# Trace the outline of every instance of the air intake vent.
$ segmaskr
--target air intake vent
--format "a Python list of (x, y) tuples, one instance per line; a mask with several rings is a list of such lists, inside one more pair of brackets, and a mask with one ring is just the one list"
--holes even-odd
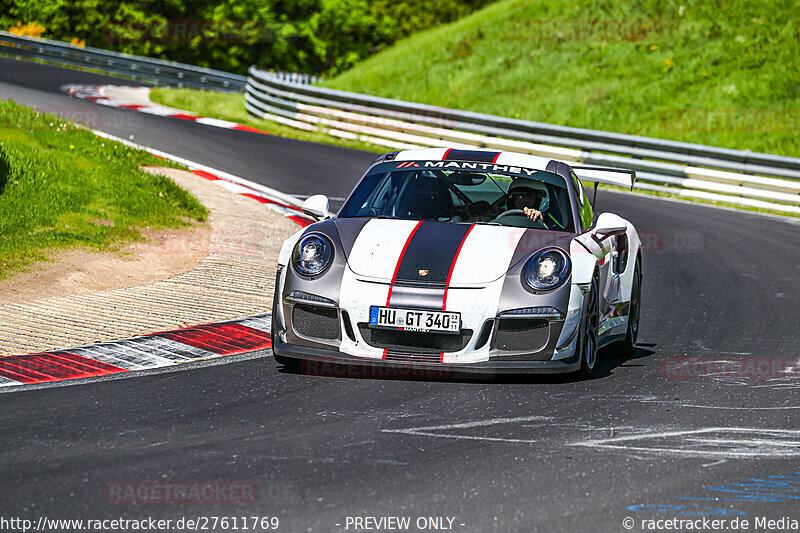
[(355, 342), (356, 340), (349, 315), (348, 311), (342, 310), (342, 320), (344, 324), (344, 328), (346, 333), (348, 337), (351, 341)]
[(338, 310), (334, 308), (326, 308), (300, 304), (293, 306), (292, 317), (292, 325), (295, 331), (302, 336), (323, 339), (337, 339), (339, 334)]
[(486, 321), (482, 329), (476, 342), (475, 348), (476, 350), (482, 348), (488, 341), (490, 337), (492, 331), (493, 323), (492, 319)]
[(493, 347), (499, 350), (510, 351), (536, 352), (542, 350), (547, 344), (549, 337), (549, 321), (545, 319), (533, 318), (500, 318), (497, 322), (495, 337), (493, 343)]
[(474, 331), (465, 328), (457, 335), (449, 334), (427, 333), (371, 328), (364, 323), (359, 323), (359, 330), (366, 343), (374, 347), (400, 352), (416, 354), (437, 354), (441, 352), (456, 352), (462, 350), (468, 343)]

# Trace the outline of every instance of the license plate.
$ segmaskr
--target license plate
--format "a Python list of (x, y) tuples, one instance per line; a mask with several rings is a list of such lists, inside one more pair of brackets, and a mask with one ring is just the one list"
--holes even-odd
[(370, 326), (382, 328), (388, 328), (408, 331), (454, 333), (459, 333), (461, 324), (460, 313), (455, 312), (420, 310), (371, 306), (370, 311)]

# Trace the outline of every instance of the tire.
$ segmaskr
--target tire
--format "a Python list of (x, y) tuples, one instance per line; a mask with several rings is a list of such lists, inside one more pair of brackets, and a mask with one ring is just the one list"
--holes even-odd
[(620, 356), (629, 359), (634, 355), (636, 344), (638, 337), (640, 313), (641, 309), (641, 269), (640, 262), (638, 258), (633, 276), (633, 283), (628, 318), (628, 325), (625, 338), (620, 343), (617, 352)]
[(596, 273), (589, 292), (585, 313), (586, 313), (581, 327), (579, 347), (580, 351), (580, 367), (578, 374), (582, 377), (587, 378), (592, 376), (595, 370), (597, 362), (599, 318), (599, 283)]

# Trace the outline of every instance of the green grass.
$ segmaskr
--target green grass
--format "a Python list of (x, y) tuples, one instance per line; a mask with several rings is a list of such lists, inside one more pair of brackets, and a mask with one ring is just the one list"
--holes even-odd
[(37, 261), (49, 259), (55, 250), (80, 247), (101, 251), (118, 249), (125, 243), (143, 238), (141, 228), (157, 229), (181, 227), (205, 220), (208, 212), (196, 199), (168, 178), (151, 175), (139, 169), (140, 165), (165, 165), (164, 161), (148, 154), (99, 137), (56, 116), (39, 113), (8, 101), (0, 101), (0, 279), (6, 278)]
[(326, 87), (536, 121), (800, 157), (800, 4), (794, 0), (707, 1), (703, 0), (526, 1), (504, 0), (456, 22), (415, 35), (366, 60), (344, 74), (325, 83)]
[(253, 127), (264, 130), (274, 135), (307, 141), (346, 147), (380, 153), (388, 152), (392, 149), (358, 141), (342, 139), (320, 132), (309, 132), (271, 121), (255, 118), (249, 114), (244, 106), (244, 95), (233, 93), (224, 93), (191, 89), (154, 88), (150, 94), (151, 100), (157, 103), (183, 110), (189, 111), (202, 116), (222, 119), (236, 122)]

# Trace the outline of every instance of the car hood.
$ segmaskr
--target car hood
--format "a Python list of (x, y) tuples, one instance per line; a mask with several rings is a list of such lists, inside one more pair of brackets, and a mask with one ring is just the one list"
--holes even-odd
[(567, 250), (574, 235), (569, 233), (492, 225), (389, 219), (343, 219), (334, 220), (349, 268), (359, 277), (380, 282), (395, 282), (437, 286), (464, 287), (485, 285), (502, 277), (517, 263), (543, 247), (557, 246)]

